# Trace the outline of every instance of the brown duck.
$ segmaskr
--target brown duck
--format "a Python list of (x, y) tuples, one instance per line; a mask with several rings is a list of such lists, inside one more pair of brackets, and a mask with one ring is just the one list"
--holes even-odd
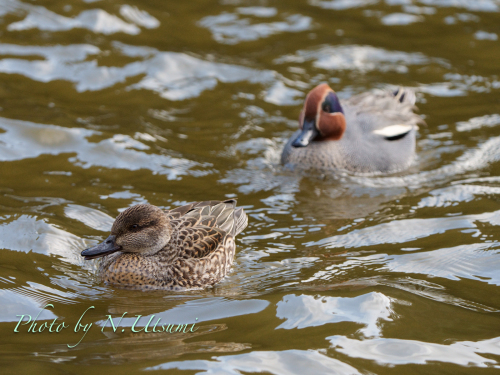
[(221, 280), (231, 268), (235, 252), (235, 237), (247, 226), (248, 218), (242, 208), (236, 209), (236, 200), (208, 201), (191, 203), (169, 211), (164, 211), (154, 205), (142, 204), (128, 208), (117, 217), (111, 229), (111, 234), (103, 243), (85, 250), (81, 254), (86, 260), (103, 257), (98, 273), (100, 277), (105, 283), (140, 289), (158, 289), (177, 290), (203, 287), (213, 285)]

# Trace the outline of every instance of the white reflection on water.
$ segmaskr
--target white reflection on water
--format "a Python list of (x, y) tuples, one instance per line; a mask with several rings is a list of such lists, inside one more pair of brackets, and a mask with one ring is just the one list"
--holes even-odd
[(461, 184), (457, 185), (452, 185), (452, 186), (434, 190), (429, 192), (430, 196), (423, 198), (415, 208), (430, 207), (441, 207), (456, 206), (462, 202), (470, 202), (481, 196), (496, 195), (500, 195), (500, 187), (485, 186), (479, 185), (464, 185)]
[[(166, 52), (160, 52), (152, 48), (128, 46), (120, 43), (113, 44), (118, 52), (131, 57), (142, 58), (142, 60), (130, 63), (122, 67), (99, 66), (96, 59), (101, 50), (95, 46), (87, 45), (53, 46), (21, 46), (10, 44), (0, 44), (0, 54), (20, 56), (43, 56), (45, 60), (31, 60), (11, 58), (0, 59), (0, 72), (12, 74), (19, 74), (41, 82), (50, 82), (56, 80), (65, 80), (76, 84), (76, 88), (78, 92), (101, 90), (126, 81), (130, 77), (143, 76), (139, 82), (128, 87), (128, 89), (147, 89), (158, 93), (161, 97), (171, 100), (182, 100), (198, 96), (205, 90), (214, 88), (220, 82), (231, 83), (245, 81), (252, 83), (263, 83), (270, 84), (275, 82), (275, 73), (268, 70), (258, 70), (234, 65), (212, 62), (193, 57), (184, 53)], [(89, 61), (90, 56), (95, 58)], [(282, 92), (287, 88), (282, 88)]]
[[(235, 300), (224, 298), (200, 298), (180, 304), (168, 310), (160, 312), (154, 314), (153, 325), (160, 318), (162, 323), (179, 324), (197, 323), (204, 322), (237, 316), (253, 314), (261, 312), (269, 305), (268, 301), (256, 299), (240, 300)], [(132, 318), (130, 314), (125, 316), (120, 322), (121, 326), (128, 327), (132, 326), (137, 319), (135, 312)], [(145, 315), (138, 321), (137, 325), (141, 327), (146, 325), (153, 315)], [(125, 312), (128, 311), (128, 307), (124, 307), (122, 312), (120, 308), (114, 307), (112, 312), (119, 317)], [(101, 326), (105, 324), (110, 325), (106, 319), (95, 323)]]
[(382, 17), (381, 22), (385, 25), (391, 26), (394, 25), (408, 25), (416, 22), (420, 22), (424, 21), (424, 17), (411, 14), (401, 13), (392, 13)]
[(331, 343), (333, 348), (337, 351), (352, 357), (361, 358), (375, 361), (380, 364), (400, 365), (405, 364), (425, 364), (431, 361), (436, 361), (456, 364), (463, 366), (471, 366), (485, 367), (493, 364), (497, 364), (497, 361), (480, 356), (477, 353), (500, 355), (500, 337), (482, 341), (475, 342), (467, 341), (456, 342), (449, 345), (429, 343), (413, 340), (392, 339), (380, 338), (360, 341), (341, 336), (333, 336), (327, 338)]
[(432, 15), (436, 13), (436, 8), (430, 7), (422, 7), (414, 5), (403, 5), (403, 9), (405, 12), (417, 14), (423, 14)]
[(445, 82), (440, 83), (428, 84), (429, 85), (424, 84), (420, 86), (419, 91), (426, 92), (436, 96), (459, 96), (464, 95), (469, 92), (483, 93), (487, 93), (500, 88), (500, 82), (497, 76), (486, 77), (479, 75), (467, 75), (456, 73), (450, 73), (452, 72), (444, 74)]
[(156, 28), (160, 26), (160, 22), (156, 18), (149, 14), (145, 11), (139, 9), (135, 6), (125, 5), (120, 6), (120, 14), (126, 19), (131, 22), (144, 27), (150, 29)]
[[(0, 15), (23, 12), (28, 14), (23, 20), (12, 23), (6, 28), (10, 31), (18, 31), (32, 29), (34, 28), (45, 31), (64, 31), (79, 28), (84, 28), (96, 33), (111, 34), (121, 32), (133, 35), (140, 33), (140, 28), (134, 24), (128, 23), (116, 16), (112, 15), (101, 9), (94, 9), (82, 11), (80, 14), (73, 18), (66, 17), (53, 12), (41, 6), (37, 6), (25, 3), (15, 0), (6, 0), (3, 5), (6, 6)], [(137, 9), (128, 6), (120, 13), (125, 13), (129, 21), (133, 22), (146, 27), (156, 27), (160, 24), (153, 25), (155, 18), (144, 12)]]
[(477, 244), (462, 245), (454, 247), (428, 251), (397, 255), (377, 254), (366, 256), (351, 256), (344, 262), (327, 266), (324, 270), (316, 272), (314, 276), (303, 282), (308, 282), (319, 279), (326, 280), (334, 278), (341, 272), (347, 272), (352, 268), (369, 267), (379, 271), (403, 272), (409, 274), (423, 274), (429, 276), (445, 278), (458, 281), (462, 278), (475, 280), (495, 285), (500, 285), (500, 276), (498, 272), (500, 265), (500, 252), (498, 243), (475, 243)]
[[(193, 167), (206, 167), (210, 164), (201, 164), (182, 158), (176, 158), (160, 154), (146, 154), (141, 150), (148, 150), (148, 146), (126, 135), (116, 134), (111, 138), (105, 139), (97, 143), (90, 142), (86, 139), (93, 135), (101, 135), (101, 132), (79, 128), (68, 128), (52, 125), (45, 125), (22, 121), (0, 118), (0, 126), (5, 132), (0, 134), (0, 161), (22, 160), (28, 158), (34, 158), (44, 154), (55, 155), (66, 153), (76, 155), (68, 160), (79, 167), (88, 168), (95, 166), (132, 170), (148, 169), (155, 173), (166, 175), (168, 179), (173, 180), (190, 173)], [(207, 171), (203, 173), (211, 173)]]
[[(14, 322), (19, 321), (20, 317), (19, 315), (31, 315), (33, 320), (39, 312), (40, 313), (38, 321), (47, 320), (52, 320), (56, 317), (50, 309), (46, 309), (41, 312), (41, 309), (45, 306), (47, 301), (41, 301), (31, 296), (37, 292), (31, 291), (31, 295), (20, 293), (10, 289), (0, 289), (0, 304), (2, 307), (0, 310), (0, 322)], [(22, 321), (27, 322), (27, 317)], [(29, 288), (24, 290), (28, 292)]]
[[(382, 48), (378, 48), (370, 46), (354, 45), (340, 45), (338, 46), (324, 46), (315, 50), (300, 50), (292, 55), (286, 55), (274, 60), (276, 64), (285, 63), (302, 63), (312, 60), (315, 67), (330, 70), (354, 70), (364, 73), (372, 71), (380, 71), (385, 72), (394, 71), (400, 73), (408, 73), (407, 65), (421, 65), (428, 64), (431, 60), (421, 53), (409, 53), (397, 51), (389, 51)], [(441, 64), (447, 64), (437, 59), (432, 59)]]
[[(34, 319), (39, 314), (38, 321), (47, 320), (51, 320), (55, 318), (55, 309), (51, 307), (43, 308), (48, 304), (63, 304), (68, 305), (77, 304), (83, 295), (93, 298), (103, 298), (105, 290), (88, 283), (88, 275), (84, 278), (83, 283), (76, 280), (82, 276), (76, 275), (74, 269), (70, 269), (62, 270), (72, 276), (61, 275), (50, 277), (46, 271), (53, 272), (36, 266), (36, 262), (27, 261), (26, 269), (33, 268), (32, 275), (37, 279), (45, 279), (43, 284), (26, 280), (22, 285), (16, 279), (8, 281), (14, 285), (5, 285), (9, 288), (0, 289), (0, 321), (19, 321), (20, 315), (24, 314), (29, 315)], [(53, 268), (57, 269), (62, 268), (55, 262)], [(0, 278), (0, 286), (4, 280)]]
[[(100, 198), (104, 200), (109, 198), (116, 199), (123, 199), (130, 200), (130, 204), (128, 205), (143, 204), (148, 204), (149, 202), (142, 195), (125, 190), (126, 191), (116, 191), (110, 194), (106, 195), (100, 195)], [(128, 207), (124, 207), (117, 210), (120, 212), (124, 211), (124, 210)], [(189, 202), (184, 202), (177, 204), (179, 205), (186, 204)]]
[(310, 242), (305, 245), (310, 246), (323, 246), (327, 248), (349, 248), (364, 247), (388, 243), (393, 244), (406, 243), (418, 239), (456, 229), (475, 229), (479, 230), (477, 222), (490, 224), (495, 226), (500, 225), (500, 210), (489, 213), (427, 219), (415, 219), (397, 220), (357, 230), (354, 230), (346, 234), (330, 237), (314, 242)]
[(488, 40), (495, 41), (498, 39), (498, 35), (495, 33), (491, 33), (484, 31), (477, 31), (474, 35), (475, 39), (480, 40)]
[(500, 252), (499, 245), (487, 244), (478, 243), (478, 244), (463, 245), (454, 247), (430, 251), (407, 254), (386, 256), (380, 262), (385, 265), (380, 269), (394, 272), (415, 273), (438, 277), (442, 277), (458, 281), (462, 278), (466, 278), (480, 281), (495, 285), (500, 285)]
[(378, 2), (378, 0), (331, 0), (327, 1), (313, 0), (309, 0), (309, 4), (320, 7), (324, 9), (328, 9), (341, 10), (360, 7), (364, 7)]
[[(284, 83), (280, 81), (276, 81), (267, 91), (264, 99), (266, 102), (278, 105), (297, 105), (301, 104), (303, 95), (301, 91), (286, 87)], [(301, 99), (296, 99), (298, 97)]]
[(246, 15), (252, 15), (258, 17), (272, 17), (276, 16), (278, 12), (276, 8), (259, 6), (252, 6), (248, 7), (240, 7), (236, 9), (239, 14)]
[(74, 204), (69, 204), (64, 208), (64, 212), (67, 217), (77, 220), (94, 229), (107, 232), (111, 230), (114, 219), (108, 215), (102, 212), (95, 209)]
[(500, 8), (496, 0), (434, 0), (418, 0), (418, 2), (431, 6), (444, 7), (464, 8), (470, 11), (497, 12)]
[(276, 317), (287, 320), (277, 327), (286, 329), (301, 328), (320, 326), (328, 323), (347, 322), (355, 322), (366, 326), (358, 331), (367, 337), (377, 337), (381, 335), (380, 320), (392, 321), (392, 317), (395, 315), (392, 309), (392, 299), (377, 291), (366, 294), (351, 298), (334, 297), (303, 295), (298, 296), (294, 295), (288, 295), (284, 296), (282, 301), (278, 302)]
[[(57, 255), (66, 261), (75, 264), (83, 264), (80, 252), (86, 245), (85, 241), (74, 235), (58, 228), (55, 225), (47, 223), (43, 220), (38, 220), (34, 216), (23, 215), (13, 218), (3, 218), (0, 228), (0, 248), (26, 252), (32, 251), (38, 253), (49, 255)], [(5, 219), (11, 219), (6, 224)]]
[(458, 132), (470, 131), (483, 128), (484, 127), (494, 127), (500, 125), (500, 114), (493, 114), (489, 115), (486, 115), (472, 118), (467, 121), (456, 122), (456, 128)]
[(289, 374), (287, 375), (322, 374), (328, 375), (355, 374), (361, 374), (355, 368), (336, 359), (330, 358), (315, 350), (288, 350), (284, 351), (256, 351), (244, 354), (213, 357), (213, 360), (199, 360), (168, 362), (157, 366), (146, 368), (146, 370), (163, 370), (168, 369), (191, 370), (201, 370), (197, 374), (241, 375), (243, 371), (244, 373), (264, 372), (277, 375)]
[[(37, 321), (50, 320), (57, 318), (50, 307), (42, 311), (42, 308), (49, 302), (54, 302), (53, 298), (47, 298), (43, 301), (38, 298), (33, 298), (33, 295), (36, 295), (36, 291), (30, 290), (26, 288), (23, 290), (27, 293), (19, 293), (19, 287), (18, 290), (8, 289), (0, 289), (0, 304), (2, 307), (0, 310), (0, 322), (18, 322), (21, 317), (20, 315), (26, 315), (22, 322), (28, 321), (28, 315), (31, 315), (33, 320), (40, 312)], [(62, 301), (56, 299), (55, 301), (60, 302)]]
[(256, 40), (270, 36), (274, 34), (286, 32), (295, 32), (304, 31), (310, 29), (312, 24), (312, 18), (298, 14), (286, 16), (283, 21), (279, 21), (266, 23), (256, 23), (252, 24), (249, 18), (241, 18), (237, 13), (241, 15), (251, 15), (255, 17), (263, 17), (267, 18), (276, 15), (277, 11), (275, 8), (255, 7), (242, 8), (237, 8), (236, 13), (229, 13), (225, 12), (216, 16), (208, 16), (199, 21), (198, 25), (209, 29), (212, 33), (215, 40), (220, 43), (231, 44), (236, 44), (240, 42)]

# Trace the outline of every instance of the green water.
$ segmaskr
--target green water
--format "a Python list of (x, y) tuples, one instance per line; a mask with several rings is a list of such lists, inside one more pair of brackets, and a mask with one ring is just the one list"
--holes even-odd
[[(0, 355), (2, 373), (87, 373), (96, 370), (133, 374), (143, 370), (185, 374), (452, 374), (494, 374), (500, 367), (500, 248), (498, 241), (500, 198), (500, 0), (460, 0), (207, 1), (79, 2), (1, 0), (0, 5)], [(249, 226), (239, 237), (233, 272), (214, 288), (180, 293), (130, 291), (99, 284), (96, 276), (97, 262), (82, 261), (80, 251), (106, 238), (115, 215), (130, 205), (147, 202), (169, 209), (190, 201), (236, 197), (249, 215)], [(418, 159), (409, 171), (397, 175), (372, 177), (299, 175), (278, 165), (282, 146), (295, 130), (302, 102), (308, 90), (325, 81), (343, 98), (375, 88), (409, 86), (417, 91), (417, 104), (428, 125), (420, 127), (417, 143)], [(138, 332), (151, 320), (148, 331), (160, 317), (160, 324), (186, 324), (195, 332)], [(46, 304), (35, 325), (18, 323), (23, 314), (35, 318)]]

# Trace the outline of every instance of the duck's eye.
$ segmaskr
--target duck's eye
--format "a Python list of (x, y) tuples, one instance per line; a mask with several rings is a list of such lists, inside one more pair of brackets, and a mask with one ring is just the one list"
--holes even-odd
[(325, 98), (325, 99), (322, 104), (322, 110), (327, 113), (335, 113), (339, 112), (343, 113), (343, 111), (338, 98), (336, 94), (334, 92), (330, 92)]
[(137, 224), (133, 224), (131, 227), (131, 229), (136, 229), (140, 226)]

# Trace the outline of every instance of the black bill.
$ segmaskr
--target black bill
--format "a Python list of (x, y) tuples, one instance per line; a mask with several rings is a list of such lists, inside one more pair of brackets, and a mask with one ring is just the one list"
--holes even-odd
[(300, 133), (297, 137), (292, 143), (292, 147), (304, 147), (308, 146), (310, 142), (316, 138), (319, 134), (318, 130), (316, 129), (315, 122), (308, 120), (304, 120), (303, 128)]
[(85, 257), (85, 260), (88, 260), (104, 256), (121, 250), (121, 246), (117, 246), (115, 243), (116, 236), (110, 235), (104, 242), (97, 245), (91, 248), (86, 249), (81, 252), (81, 255)]

